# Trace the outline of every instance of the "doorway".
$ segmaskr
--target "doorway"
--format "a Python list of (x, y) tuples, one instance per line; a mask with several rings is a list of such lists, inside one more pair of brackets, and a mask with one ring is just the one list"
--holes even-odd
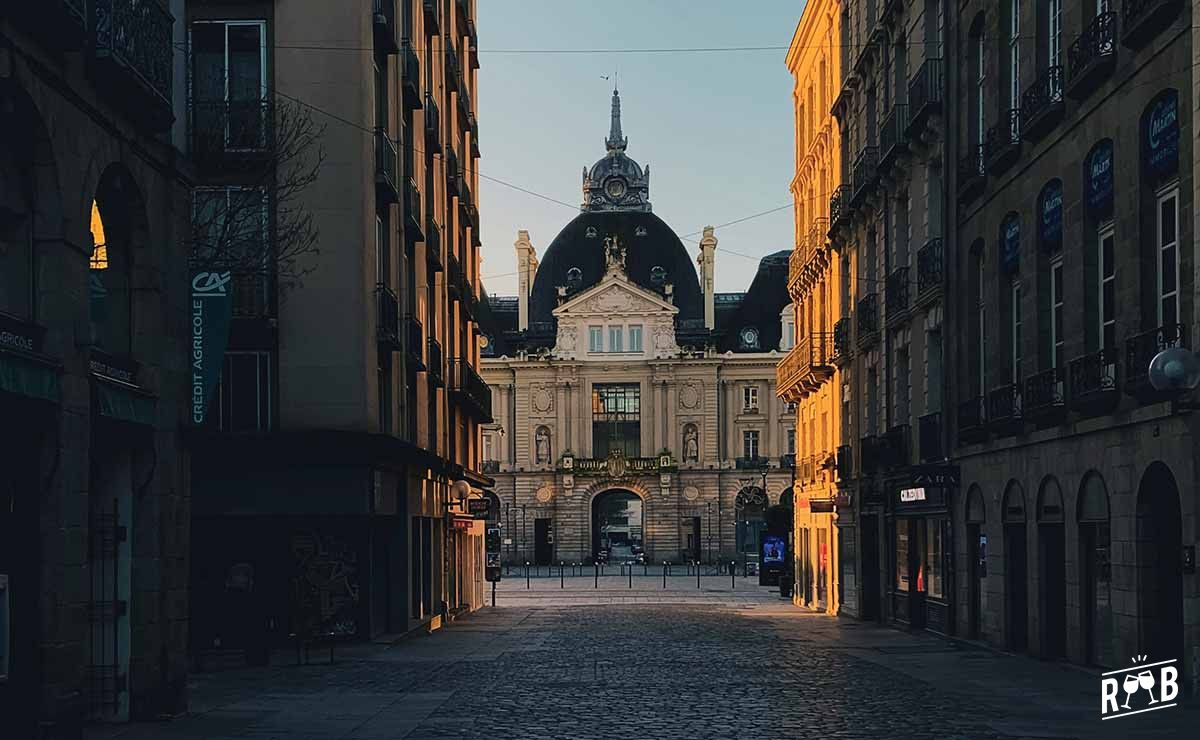
[(686, 558), (698, 562), (701, 560), (701, 517), (695, 516), (690, 518), (690, 524), (688, 525), (686, 537)]
[(1112, 622), (1109, 555), (1110, 545), (1109, 513), (1106, 487), (1099, 473), (1093, 471), (1085, 478), (1081, 487), (1078, 505), (1081, 575), (1081, 603), (1084, 659), (1088, 664), (1103, 667), (1112, 667)]
[(1010, 483), (1004, 497), (1003, 514), (1005, 577), (1005, 615), (1007, 646), (1011, 651), (1020, 652), (1026, 650), (1028, 642), (1027, 545), (1023, 491), (1015, 481)]
[(878, 518), (874, 516), (863, 516), (861, 522), (861, 545), (862, 549), (861, 566), (863, 602), (862, 615), (865, 620), (881, 620), (879, 584), (879, 570), (880, 566), (878, 536)]
[(1066, 656), (1066, 561), (1063, 507), (1060, 486), (1055, 478), (1047, 477), (1043, 482), (1039, 491), (1037, 517), (1038, 525), (1038, 546), (1039, 568), (1038, 589), (1040, 612), (1040, 655), (1046, 659), (1060, 659)]
[(639, 496), (627, 490), (611, 490), (596, 496), (592, 503), (592, 546), (594, 559), (600, 562), (642, 562), (645, 557), (644, 547), (643, 502)]
[(1151, 464), (1143, 476), (1138, 492), (1136, 524), (1136, 561), (1139, 623), (1141, 628), (1140, 651), (1152, 660), (1163, 660), (1183, 657), (1182, 537), (1179, 496), (1174, 476), (1166, 465), (1156, 462)]
[(980, 639), (983, 633), (982, 624), (984, 581), (987, 575), (987, 537), (984, 531), (986, 520), (986, 513), (981, 488), (973, 485), (967, 495), (966, 518), (968, 570), (967, 633), (970, 639)]
[(553, 559), (554, 545), (552, 518), (535, 518), (534, 534), (535, 540), (534, 547), (535, 565), (550, 565)]
[(38, 444), (30, 444), (28, 426), (14, 424), (0, 435), (0, 466), (6, 473), (0, 480), (0, 711), (6, 729), (21, 737), (35, 737), (39, 691), (39, 646), (42, 621), (39, 617), (40, 589), (40, 530), (38, 513), (40, 498), (36, 463), (40, 458)]

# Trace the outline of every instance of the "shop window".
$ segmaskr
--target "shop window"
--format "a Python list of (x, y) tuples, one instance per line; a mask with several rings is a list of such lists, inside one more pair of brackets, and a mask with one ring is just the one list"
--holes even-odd
[(909, 592), (910, 584), (909, 557), (909, 531), (906, 521), (896, 526), (895, 540), (896, 544), (895, 557), (895, 571), (894, 590), (901, 592)]
[(923, 555), (924, 583), (928, 597), (938, 599), (945, 599), (945, 560), (943, 524), (944, 520), (936, 518), (929, 518), (923, 523), (926, 528), (925, 545), (925, 551)]

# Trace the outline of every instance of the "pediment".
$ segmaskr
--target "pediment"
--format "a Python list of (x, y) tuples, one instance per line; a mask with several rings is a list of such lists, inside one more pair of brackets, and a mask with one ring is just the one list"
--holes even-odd
[(656, 294), (618, 276), (609, 276), (604, 280), (563, 304), (553, 311), (554, 317), (577, 316), (649, 315), (664, 314), (673, 316), (679, 313), (679, 309)]

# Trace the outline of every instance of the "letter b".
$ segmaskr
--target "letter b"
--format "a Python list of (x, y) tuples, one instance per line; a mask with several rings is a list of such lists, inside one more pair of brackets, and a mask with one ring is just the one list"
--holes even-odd
[(1178, 669), (1174, 666), (1166, 666), (1161, 669), (1160, 676), (1160, 684), (1161, 690), (1160, 701), (1165, 702), (1173, 701), (1177, 697), (1179, 692), (1178, 680)]

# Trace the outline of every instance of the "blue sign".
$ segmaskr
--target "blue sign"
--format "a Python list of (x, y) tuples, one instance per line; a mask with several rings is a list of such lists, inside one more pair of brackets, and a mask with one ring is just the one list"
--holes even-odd
[(1004, 222), (1002, 228), (1002, 265), (1006, 272), (1015, 272), (1019, 266), (1020, 244), (1020, 221), (1017, 216), (1011, 215)]
[(1049, 250), (1055, 250), (1061, 247), (1062, 237), (1062, 180), (1054, 179), (1044, 187), (1039, 201), (1040, 227), (1040, 237), (1043, 248)]
[(1114, 179), (1113, 170), (1113, 145), (1111, 140), (1105, 140), (1095, 147), (1088, 161), (1087, 172), (1088, 206), (1093, 215), (1105, 217), (1111, 214), (1113, 205)]
[(191, 368), (191, 424), (198, 426), (204, 424), (223, 363), (229, 334), (232, 311), (231, 272), (200, 271), (193, 274), (191, 284), (191, 311), (192, 341), (188, 351), (188, 356)]
[(1152, 104), (1145, 119), (1144, 144), (1144, 158), (1147, 169), (1153, 174), (1159, 176), (1173, 175), (1178, 169), (1180, 130), (1178, 116), (1178, 95), (1173, 89), (1160, 94)]
[(774, 535), (766, 535), (763, 539), (762, 550), (763, 548), (762, 560), (764, 567), (779, 567), (783, 565), (785, 561), (787, 552), (787, 544), (784, 538)]

